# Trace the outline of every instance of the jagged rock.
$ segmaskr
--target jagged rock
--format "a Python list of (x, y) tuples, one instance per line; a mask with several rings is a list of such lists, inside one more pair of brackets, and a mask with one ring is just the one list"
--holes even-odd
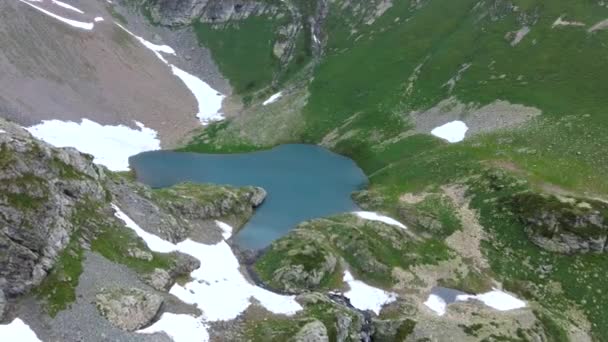
[[(55, 263), (59, 255), (68, 244), (72, 233), (78, 228), (84, 236), (92, 230), (87, 221), (77, 226), (72, 218), (78, 216), (79, 210), (95, 208), (98, 203), (100, 212), (108, 208), (101, 205), (107, 201), (107, 194), (103, 186), (106, 176), (103, 168), (95, 165), (90, 155), (82, 154), (71, 148), (56, 148), (35, 139), (26, 131), (20, 127), (0, 119), (0, 127), (5, 133), (0, 134), (0, 225), (0, 289), (10, 296), (22, 294), (41, 282)], [(113, 220), (112, 214), (108, 219)]]
[(175, 282), (171, 275), (166, 270), (157, 268), (152, 273), (142, 276), (142, 280), (149, 285), (155, 289), (159, 291), (168, 291)]
[(171, 26), (176, 26), (187, 25), (198, 19), (204, 22), (217, 23), (225, 22), (231, 20), (241, 20), (247, 18), (252, 15), (271, 14), (276, 13), (277, 8), (270, 4), (259, 1), (245, 0), (158, 0), (153, 3), (150, 8), (151, 17), (153, 21), (162, 25)]
[(189, 275), (193, 271), (197, 269), (201, 266), (199, 260), (189, 255), (180, 252), (171, 253), (174, 257), (174, 263), (169, 272), (172, 278), (174, 278), (185, 275)]
[(266, 196), (266, 191), (258, 187), (246, 187), (238, 188), (207, 184), (180, 183), (169, 188), (153, 190), (148, 187), (120, 177), (113, 177), (108, 183), (108, 188), (123, 211), (148, 231), (174, 243), (180, 242), (189, 237), (200, 242), (212, 244), (223, 240), (222, 232), (216, 224), (214, 220), (222, 220), (238, 228), (244, 224), (253, 214), (253, 209), (261, 204)]
[(163, 303), (163, 299), (161, 296), (135, 288), (125, 289), (102, 290), (96, 297), (96, 305), (100, 313), (115, 326), (123, 330), (130, 331), (134, 331), (147, 325), (155, 318)]
[(317, 320), (315, 320), (303, 326), (294, 338), (294, 342), (320, 342), (329, 341), (327, 329), (323, 323)]
[(529, 192), (516, 194), (508, 200), (513, 211), (525, 226), (525, 230), (531, 240), (537, 245), (550, 251), (569, 254), (576, 253), (586, 253), (590, 252), (601, 253), (607, 251), (608, 231), (608, 204), (599, 201), (575, 198), (565, 198)]

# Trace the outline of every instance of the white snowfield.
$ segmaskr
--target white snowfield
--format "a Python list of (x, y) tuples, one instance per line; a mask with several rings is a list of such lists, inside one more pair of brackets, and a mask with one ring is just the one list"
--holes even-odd
[(394, 219), (374, 212), (362, 211), (357, 211), (353, 213), (361, 218), (368, 220), (382, 222), (390, 225), (397, 226), (404, 229), (407, 229), (407, 227), (398, 221)]
[(447, 304), (443, 298), (434, 294), (431, 294), (423, 304), (432, 310), (440, 316), (442, 316), (446, 313), (447, 305)]
[(451, 143), (456, 143), (464, 140), (468, 127), (464, 122), (456, 120), (445, 124), (436, 128), (431, 131), (431, 134), (442, 139), (446, 140)]
[(160, 45), (154, 44), (134, 34), (118, 23), (115, 24), (142, 43), (147, 48), (153, 52), (160, 60), (171, 68), (173, 74), (182, 81), (194, 96), (198, 104), (198, 112), (196, 115), (204, 126), (212, 122), (224, 120), (223, 114), (221, 113), (222, 103), (225, 97), (199, 78), (171, 64), (165, 59), (161, 53), (176, 55), (175, 50), (169, 46), (165, 45)]
[(274, 94), (268, 98), (268, 99), (263, 102), (263, 106), (265, 106), (271, 104), (275, 102), (280, 98), (283, 96), (282, 92), (277, 92), (279, 93)]
[(142, 123), (136, 122), (139, 130), (120, 125), (116, 126), (104, 126), (84, 118), (80, 123), (68, 121), (52, 120), (46, 120), (37, 125), (25, 128), (34, 136), (57, 147), (74, 147), (80, 151), (93, 155), (96, 163), (104, 165), (113, 171), (124, 171), (129, 170), (128, 157), (145, 151), (156, 150), (160, 149), (160, 142), (155, 131), (145, 127)]
[[(126, 226), (130, 228), (145, 241), (150, 249), (157, 252), (166, 253), (176, 251), (188, 254), (198, 259), (201, 263), (201, 267), (191, 273), (192, 281), (183, 286), (176, 284), (171, 288), (170, 292), (184, 302), (197, 305), (203, 312), (202, 317), (194, 318), (187, 315), (163, 314), (160, 320), (151, 326), (138, 332), (143, 333), (151, 333), (163, 330), (177, 342), (186, 341), (208, 341), (208, 335), (205, 323), (209, 322), (230, 320), (235, 318), (250, 306), (253, 297), (269, 311), (278, 314), (292, 315), (303, 309), (295, 300), (295, 296), (286, 296), (277, 294), (256, 286), (248, 282), (239, 270), (240, 266), (229, 245), (224, 241), (214, 245), (207, 245), (195, 242), (189, 239), (177, 244), (173, 244), (143, 230), (114, 204), (116, 216), (125, 222)], [(226, 223), (218, 224), (224, 233), (224, 237), (229, 237), (232, 230)], [(193, 340), (194, 336), (201, 337)]]
[(344, 274), (343, 281), (347, 283), (350, 288), (350, 290), (344, 294), (350, 301), (354, 307), (360, 310), (370, 310), (377, 314), (379, 314), (383, 306), (395, 301), (398, 296), (394, 293), (388, 292), (368, 285), (361, 281), (355, 279), (349, 271), (345, 271)]
[(47, 15), (65, 23), (73, 27), (86, 30), (92, 30), (94, 27), (94, 23), (83, 22), (70, 19), (60, 16), (44, 9), (29, 2), (25, 0), (18, 0), (30, 6)]
[[(518, 309), (526, 307), (526, 303), (512, 295), (497, 289), (493, 289), (492, 291), (476, 295), (460, 295), (456, 296), (456, 301), (460, 301), (462, 302), (472, 300), (479, 300), (487, 306), (499, 311), (506, 311)], [(445, 301), (440, 297), (432, 293), (424, 303), (428, 307), (440, 316), (444, 315), (446, 313), (447, 305)]]
[(507, 311), (521, 308), (526, 307), (526, 303), (510, 294), (497, 289), (493, 289), (492, 291), (485, 293), (477, 295), (458, 295), (456, 298), (457, 301), (467, 301), (472, 299), (481, 301), (486, 305), (494, 309), (501, 311)]
[(2, 341), (29, 342), (42, 342), (31, 328), (20, 319), (16, 318), (10, 323), (6, 325), (0, 325), (0, 338)]
[(94, 20), (96, 22), (100, 22), (104, 21), (104, 18), (102, 17), (95, 17)]

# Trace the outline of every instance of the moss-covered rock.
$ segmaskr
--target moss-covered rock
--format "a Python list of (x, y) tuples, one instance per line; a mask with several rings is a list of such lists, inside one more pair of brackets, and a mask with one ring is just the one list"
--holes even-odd
[(551, 251), (563, 253), (583, 253), (592, 252), (601, 253), (606, 251), (606, 245), (608, 237), (608, 204), (595, 200), (567, 197), (562, 197), (532, 192), (514, 194), (508, 201), (512, 210), (525, 226), (525, 231), (533, 242), (539, 246)]
[(391, 287), (394, 281), (392, 274), (393, 268), (398, 267), (405, 269), (412, 264), (432, 263), (451, 257), (448, 248), (439, 240), (422, 240), (406, 230), (379, 222), (363, 220), (354, 215), (346, 214), (325, 219), (320, 219), (302, 223), (288, 235), (274, 242), (255, 264), (255, 269), (262, 280), (272, 287), (285, 291), (296, 292), (318, 289), (336, 289), (342, 286), (343, 265), (347, 267), (361, 279), (380, 287)]

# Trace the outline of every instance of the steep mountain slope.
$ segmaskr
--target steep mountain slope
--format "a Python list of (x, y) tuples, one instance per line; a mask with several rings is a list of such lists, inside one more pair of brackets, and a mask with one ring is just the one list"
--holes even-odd
[[(85, 117), (106, 125), (142, 123), (158, 132), (164, 145), (174, 147), (194, 129), (197, 134), (180, 150), (198, 152), (244, 152), (290, 142), (315, 143), (353, 158), (370, 178), (370, 188), (352, 195), (364, 211), (304, 222), (258, 255), (235, 255), (229, 243), (232, 229), (218, 219), (240, 227), (264, 197), (262, 189), (186, 184), (155, 191), (135, 182), (131, 175), (110, 172), (74, 150), (54, 148), (31, 137), (18, 126), (0, 120), (0, 281), (0, 315), (5, 309), (4, 294), (9, 298), (4, 322), (21, 317), (45, 340), (92, 340), (103, 334), (114, 340), (144, 340), (285, 341), (453, 341), (603, 341), (608, 339), (608, 279), (608, 217), (607, 88), (602, 77), (608, 66), (608, 5), (602, 1), (532, 0), (130, 0), (70, 2), (85, 11), (79, 14), (52, 1), (0, 3), (0, 39), (8, 44), (0, 55), (2, 115), (27, 127), (43, 119), (78, 120)], [(201, 128), (195, 109), (223, 98), (227, 120)], [(32, 4), (95, 25), (92, 32), (75, 30), (34, 8)], [(204, 78), (204, 97), (175, 76), (180, 66)], [(96, 22), (91, 13), (105, 13), (103, 22)]]
[[(424, 193), (443, 193), (442, 186), (464, 185), (473, 215), (477, 215), (486, 237), (477, 251), (486, 257), (492, 274), (509, 289), (547, 309), (554, 318), (578, 321), (599, 341), (606, 338), (602, 277), (605, 215), (604, 204), (608, 187), (604, 175), (608, 170), (606, 151), (605, 89), (602, 73), (608, 66), (604, 31), (608, 10), (603, 2), (535, 1), (453, 1), (431, 0), (380, 2), (344, 1), (286, 2), (299, 10), (303, 17), (315, 18), (305, 9), (328, 6), (317, 35), (308, 39), (309, 47), (319, 38), (323, 54), (284, 82), (265, 82), (267, 87), (254, 90), (238, 89), (246, 105), (238, 118), (208, 128), (184, 148), (189, 151), (246, 151), (288, 142), (317, 143), (354, 158), (371, 178), (370, 190), (357, 196), (361, 205), (388, 213), (429, 230), (428, 222), (415, 220), (421, 212), (403, 211), (404, 199)], [(432, 130), (457, 119), (467, 125), (466, 140), (453, 145), (430, 135)], [(239, 30), (239, 20), (229, 25), (211, 25), (217, 32), (201, 40), (220, 61), (223, 53), (213, 45), (218, 36)], [(258, 61), (222, 64), (226, 76), (242, 68), (260, 68)], [(264, 100), (281, 90), (281, 96), (271, 104)], [(574, 207), (582, 202), (589, 212)], [(568, 338), (558, 331), (554, 338)], [(242, 28), (250, 35), (253, 27)], [(577, 230), (574, 237), (567, 231)], [(591, 248), (596, 254), (584, 253)]]
[[(28, 126), (36, 125), (42, 120), (80, 121), (86, 118), (102, 125), (125, 125), (138, 130), (137, 121), (158, 132), (163, 146), (175, 146), (193, 129), (200, 125), (197, 115), (197, 103), (189, 88), (160, 60), (135, 37), (117, 25), (129, 15), (119, 16), (106, 1), (73, 1), (73, 9), (62, 7), (49, 0), (34, 2), (11, 0), (0, 3), (0, 37), (4, 47), (0, 55), (0, 64), (3, 72), (0, 78), (0, 85), (3, 90), (0, 95), (2, 116)], [(193, 73), (198, 74), (200, 69), (193, 70), (183, 54), (179, 54), (170, 60)], [(78, 23), (83, 23), (84, 27), (73, 26), (51, 15)], [(163, 40), (157, 33), (147, 32), (146, 37), (154, 37), (161, 45)], [(133, 21), (130, 29), (143, 31), (147, 25), (136, 26)], [(180, 32), (170, 36), (172, 41), (179, 40)], [(200, 67), (213, 64), (199, 59)], [(222, 86), (221, 92), (229, 92), (226, 86)], [(159, 33), (167, 36), (164, 31)]]

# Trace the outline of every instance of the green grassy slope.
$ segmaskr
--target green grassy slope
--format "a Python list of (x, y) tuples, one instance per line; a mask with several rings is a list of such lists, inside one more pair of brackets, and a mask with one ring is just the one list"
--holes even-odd
[[(538, 0), (489, 1), (463, 0), (427, 0), (414, 7), (410, 1), (398, 2), (372, 24), (358, 23), (355, 32), (350, 25), (357, 21), (352, 12), (342, 9), (343, 1), (333, 2), (324, 28), (327, 38), (324, 57), (306, 88), (309, 96), (297, 122), (293, 121), (293, 137), (255, 141), (231, 131), (234, 123), (215, 125), (205, 144), (192, 144), (189, 150), (234, 152), (294, 141), (321, 143), (334, 136), (333, 150), (352, 157), (370, 177), (371, 190), (385, 195), (384, 210), (390, 212), (398, 197), (405, 192), (419, 191), (467, 178), (473, 207), (479, 211), (481, 223), (493, 239), (483, 247), (496, 277), (522, 296), (540, 303), (557, 317), (570, 315), (566, 308), (581, 310), (591, 323), (596, 340), (607, 340), (608, 297), (602, 294), (605, 283), (601, 275), (608, 258), (604, 255), (563, 256), (543, 251), (528, 241), (521, 224), (514, 215), (495, 204), (499, 198), (508, 197), (515, 189), (497, 191), (474, 180), (488, 168), (506, 168), (519, 178), (526, 179), (532, 189), (556, 189), (605, 198), (608, 191), (608, 111), (608, 86), (602, 76), (608, 73), (608, 31), (588, 32), (592, 26), (608, 17), (608, 8), (598, 1)], [(428, 109), (451, 97), (477, 108), (501, 100), (540, 109), (542, 115), (519, 128), (476, 135), (458, 144), (449, 144), (416, 130), (409, 113)], [(554, 272), (546, 278), (540, 278), (536, 269), (545, 264), (553, 265)], [(525, 26), (531, 30), (518, 44), (512, 45), (516, 32)], [(563, 20), (581, 22), (584, 26), (552, 26), (560, 16)], [(446, 85), (465, 65), (470, 65), (460, 76), (452, 89)], [(549, 279), (559, 285), (563, 292), (544, 285)], [(273, 121), (268, 121), (265, 129), (274, 130)], [(252, 110), (262, 120), (270, 117)]]

